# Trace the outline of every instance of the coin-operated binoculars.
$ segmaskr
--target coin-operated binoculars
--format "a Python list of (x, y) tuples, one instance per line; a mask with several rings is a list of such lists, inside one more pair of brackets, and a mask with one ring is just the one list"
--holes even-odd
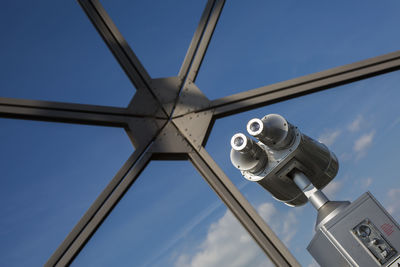
[(231, 162), (242, 174), (249, 181), (256, 182), (272, 194), (274, 198), (292, 207), (303, 205), (309, 201), (318, 211), (317, 219), (315, 228), (316, 232), (307, 249), (310, 253), (321, 266), (391, 266), (400, 267), (400, 228), (398, 224), (368, 191), (352, 203), (345, 201), (330, 201), (321, 190), (334, 179), (338, 171), (338, 161), (335, 155), (323, 144), (314, 140), (300, 132), (298, 128), (289, 123), (286, 119), (277, 114), (268, 114), (261, 119), (255, 118), (250, 120), (247, 125), (247, 131), (255, 140), (242, 133), (235, 134), (231, 140)]

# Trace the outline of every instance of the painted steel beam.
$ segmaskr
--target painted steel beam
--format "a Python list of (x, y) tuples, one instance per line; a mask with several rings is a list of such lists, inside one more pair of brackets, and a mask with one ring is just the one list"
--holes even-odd
[(0, 117), (32, 120), (58, 122), (74, 123), (81, 124), (123, 127), (128, 126), (128, 119), (133, 116), (124, 108), (90, 105), (77, 104), (57, 102), (33, 100), (29, 100), (10, 98), (6, 98), (0, 97)]
[(324, 71), (312, 74), (298, 78), (270, 85), (221, 98), (212, 101), (211, 106), (207, 109), (215, 109), (214, 118), (218, 118), (227, 116), (249, 110), (272, 103), (323, 90), (382, 74), (400, 69), (400, 51), (395, 52), (376, 57)]
[(254, 239), (265, 253), (268, 255), (272, 262), (278, 266), (301, 266), (281, 241), (258, 214), (251, 205), (238, 190), (205, 150), (204, 148), (191, 152), (189, 155), (189, 159), (213, 189), (225, 203), (232, 212)]
[(181, 79), (185, 79), (187, 76), (189, 72), (189, 70), (194, 58), (205, 30), (208, 22), (216, 0), (208, 0), (205, 8), (202, 14), (200, 21), (192, 39), (192, 40), (188, 49), (185, 57), (178, 75)]
[(207, 49), (213, 34), (225, 2), (225, 0), (209, 0), (206, 6), (201, 18), (184, 60), (178, 76), (183, 79), (187, 79), (192, 82), (194, 82), (196, 78)]
[(62, 243), (48, 260), (44, 266), (46, 267), (55, 266), (65, 266), (69, 265), (83, 247), (89, 240), (94, 233), (119, 201), (144, 169), (150, 161), (152, 154), (144, 151), (148, 148), (144, 147), (141, 147), (134, 152), (104, 190), (99, 196)]
[(138, 90), (146, 89), (150, 91), (150, 86), (151, 78), (143, 66), (113, 22), (98, 0), (77, 0), (97, 30), (122, 67), (127, 75)]

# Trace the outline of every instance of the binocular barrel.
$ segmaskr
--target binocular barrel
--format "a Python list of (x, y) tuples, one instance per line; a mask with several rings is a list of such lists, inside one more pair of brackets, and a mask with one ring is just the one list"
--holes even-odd
[(264, 144), (271, 148), (280, 149), (289, 146), (293, 139), (293, 126), (288, 123), (285, 118), (277, 114), (270, 114), (261, 119), (255, 118), (250, 120), (247, 125), (247, 129), (248, 133), (257, 139)]
[(231, 161), (236, 168), (242, 171), (245, 171), (256, 174), (267, 164), (268, 158), (265, 152), (261, 147), (250, 138), (245, 135), (241, 133), (237, 133), (232, 137), (231, 142), (231, 148), (232, 146), (231, 155)]

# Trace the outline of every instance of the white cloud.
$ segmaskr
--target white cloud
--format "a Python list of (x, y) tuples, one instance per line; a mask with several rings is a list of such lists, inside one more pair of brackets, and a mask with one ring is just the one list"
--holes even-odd
[(388, 130), (390, 130), (395, 127), (399, 124), (400, 124), (400, 117), (395, 120), (393, 122), (388, 128)]
[(294, 210), (291, 210), (285, 214), (283, 214), (277, 211), (272, 203), (267, 202), (259, 206), (257, 210), (260, 215), (281, 238), (281, 239), (285, 244), (289, 244), (292, 239), (297, 231), (297, 217)]
[(341, 130), (334, 130), (336, 131), (327, 132), (321, 135), (318, 139), (318, 141), (328, 146), (332, 145), (335, 141), (340, 135), (341, 134)]
[(361, 123), (363, 120), (362, 116), (358, 116), (355, 120), (348, 125), (347, 129), (351, 132), (355, 132), (359, 130), (361, 125)]
[(353, 179), (354, 185), (354, 187), (359, 188), (361, 190), (368, 190), (373, 183), (374, 181), (375, 180), (371, 177), (366, 177), (368, 178), (361, 178)]
[(154, 253), (153, 257), (151, 257), (148, 261), (140, 266), (148, 266), (155, 265), (156, 262), (166, 254), (184, 237), (188, 235), (192, 230), (200, 224), (207, 218), (224, 203), (220, 201), (215, 201), (214, 203), (200, 213), (185, 225), (185, 227), (170, 239), (168, 243), (158, 251)]
[(343, 184), (343, 182), (342, 181), (338, 181), (334, 180), (336, 181), (331, 181), (323, 190), (323, 191), (328, 197), (329, 198), (333, 199), (338, 191), (340, 190)]
[[(214, 267), (225, 266), (274, 266), (260, 249), (256, 243), (228, 209), (227, 212), (218, 220), (210, 225), (206, 239), (198, 246), (194, 246), (196, 249), (195, 253), (188, 253), (180, 254), (175, 262), (175, 267), (188, 266), (194, 267), (201, 266)], [(264, 203), (257, 208), (261, 217), (268, 222), (275, 232), (279, 234), (284, 242), (290, 242), (296, 232), (297, 218), (293, 211), (283, 214), (278, 211), (272, 203)]]
[(386, 206), (387, 210), (395, 219), (399, 220), (400, 216), (400, 207), (398, 203), (400, 202), (400, 188), (392, 188), (394, 189), (390, 189), (387, 196), (388, 196), (387, 203), (388, 203)]
[(340, 154), (338, 158), (339, 160), (339, 162), (348, 161), (352, 159), (353, 158), (352, 154), (347, 152), (344, 152)]
[(369, 177), (363, 180), (362, 181), (362, 185), (366, 188), (367, 188), (372, 184), (373, 180), (371, 177)]
[(200, 246), (200, 250), (193, 256), (186, 254), (179, 256), (176, 262), (175, 267), (186, 266), (199, 267), (206, 266), (212, 267), (223, 266), (273, 266), (272, 264), (268, 264), (267, 258), (262, 259), (259, 255), (261, 251), (253, 240), (229, 211), (227, 211), (224, 216), (210, 226), (206, 238)]
[(353, 149), (357, 154), (357, 158), (359, 158), (365, 155), (367, 149), (372, 143), (375, 134), (375, 130), (371, 132), (363, 135), (355, 141)]

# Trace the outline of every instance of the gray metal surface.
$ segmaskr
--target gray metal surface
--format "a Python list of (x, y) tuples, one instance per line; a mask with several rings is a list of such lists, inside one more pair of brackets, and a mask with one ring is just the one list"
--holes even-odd
[(127, 126), (127, 123), (130, 117), (135, 116), (129, 114), (125, 108), (107, 107), (103, 106), (87, 105), (47, 101), (29, 100), (9, 98), (0, 97), (0, 115), (1, 117), (55, 122), (67, 122), (71, 123), (110, 126), (121, 127)]
[(0, 98), (0, 117), (57, 122), (99, 125), (125, 128), (136, 149), (132, 155), (49, 259), (44, 266), (64, 266), (69, 264), (79, 252), (141, 173), (151, 159), (177, 159), (188, 158), (199, 171), (273, 262), (278, 266), (299, 266), (297, 261), (230, 181), (203, 148), (215, 120), (219, 118), (275, 102), (325, 89), (399, 69), (400, 65), (400, 51), (318, 73), (211, 101), (204, 96), (194, 83), (198, 72), (225, 2), (221, 0), (209, 0), (204, 11), (185, 58), (178, 76), (160, 79), (152, 79), (129, 46), (98, 0), (78, 0), (83, 9), (137, 90), (128, 107), (120, 108), (6, 98)]
[(319, 228), (333, 218), (349, 205), (352, 204), (348, 201), (330, 201), (324, 205), (319, 209), (315, 226), (315, 230), (318, 231)]
[(198, 27), (193, 38), (188, 51), (185, 58), (178, 76), (191, 82), (195, 82), (198, 72), (202, 62), (220, 16), (224, 5), (226, 0), (209, 0), (204, 11), (202, 16)]
[(312, 184), (304, 174), (298, 171), (296, 171), (293, 176), (293, 180), (296, 184), (304, 193), (307, 197), (310, 203), (318, 210), (328, 202), (329, 200), (323, 192), (315, 188)]
[[(333, 218), (321, 226), (307, 248), (320, 265), (329, 267), (338, 266), (338, 262), (343, 264), (339, 266), (361, 266), (365, 267), (382, 266), (389, 266), (400, 254), (400, 228), (398, 224), (376, 200), (368, 191), (345, 208)], [(371, 238), (379, 237), (377, 241), (364, 243), (361, 241), (364, 239), (357, 236), (357, 227), (361, 224), (366, 224), (366, 222), (374, 226), (379, 234), (373, 234), (374, 231), (371, 232)], [(378, 257), (374, 255), (375, 251), (383, 255), (387, 255), (387, 260), (380, 262)], [(386, 242), (393, 248), (393, 252), (384, 253)]]

